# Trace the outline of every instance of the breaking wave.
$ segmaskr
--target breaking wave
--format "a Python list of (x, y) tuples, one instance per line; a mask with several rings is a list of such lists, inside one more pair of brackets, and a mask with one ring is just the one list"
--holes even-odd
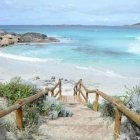
[(135, 38), (138, 40), (140, 40), (140, 36), (139, 36)]
[(128, 51), (129, 53), (140, 54), (140, 42), (135, 44), (130, 44), (128, 48)]
[(126, 78), (124, 76), (115, 72), (111, 70), (108, 70), (108, 69), (101, 71), (103, 70), (96, 69), (92, 67), (86, 67), (76, 66), (77, 69), (86, 70), (92, 71), (99, 75), (101, 75), (101, 74), (108, 77), (113, 77)]
[[(31, 57), (21, 56), (12, 54), (0, 52), (0, 57), (7, 58), (15, 60), (23, 61), (34, 62), (44, 62), (53, 61), (55, 60), (50, 58), (48, 59), (35, 58)], [(56, 59), (56, 61), (63, 61), (60, 59)]]

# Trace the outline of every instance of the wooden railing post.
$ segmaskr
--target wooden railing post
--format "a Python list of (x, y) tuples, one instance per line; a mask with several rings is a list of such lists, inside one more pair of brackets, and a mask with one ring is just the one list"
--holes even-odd
[(61, 79), (59, 79), (59, 93), (61, 99), (62, 93), (62, 86)]
[(86, 103), (88, 103), (88, 92), (86, 90)]
[(98, 103), (99, 97), (99, 95), (100, 94), (96, 93), (95, 101), (94, 102), (93, 109), (96, 113), (98, 111), (99, 101)]
[(115, 121), (114, 134), (114, 139), (117, 140), (115, 139), (119, 138), (121, 129), (121, 120), (122, 114), (116, 106), (115, 113)]
[[(16, 112), (16, 121), (17, 127), (18, 129), (22, 129), (23, 127), (23, 118), (22, 107), (21, 107), (17, 109)], [(20, 101), (16, 101), (16, 104), (20, 104), (21, 102)]]
[(81, 102), (80, 94), (81, 86), (82, 79), (80, 79), (80, 81), (78, 89), (79, 89), (78, 94), (78, 100)]
[(45, 94), (43, 94), (48, 96), (49, 94), (49, 88), (47, 86), (45, 89)]
[(54, 96), (54, 89), (51, 89), (50, 93), (51, 91), (51, 96)]
[(74, 92), (73, 96), (75, 96), (76, 95), (75, 86), (73, 90)]
[(77, 92), (78, 88), (78, 85), (76, 85), (76, 90), (75, 88), (76, 92), (75, 90), (76, 97), (78, 94), (78, 90)]
[(74, 88), (74, 97), (76, 95), (77, 97), (77, 84)]

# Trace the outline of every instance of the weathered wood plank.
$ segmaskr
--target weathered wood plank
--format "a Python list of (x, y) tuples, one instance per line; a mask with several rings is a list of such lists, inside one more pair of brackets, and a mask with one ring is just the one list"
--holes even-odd
[(117, 140), (115, 139), (119, 138), (121, 130), (121, 120), (122, 114), (118, 109), (117, 107), (115, 110), (115, 121), (114, 134), (114, 139)]
[(17, 127), (18, 129), (22, 129), (23, 127), (23, 118), (22, 107), (20, 107), (20, 108), (16, 110), (16, 121)]
[(0, 118), (14, 111), (20, 107), (20, 104), (17, 104), (13, 105), (9, 107), (5, 108), (7, 109), (0, 110)]
[(98, 108), (99, 102), (98, 104), (99, 99), (99, 95), (100, 94), (96, 93), (95, 101), (94, 102), (94, 106), (93, 104), (94, 108), (93, 106), (95, 112), (99, 111), (98, 110)]

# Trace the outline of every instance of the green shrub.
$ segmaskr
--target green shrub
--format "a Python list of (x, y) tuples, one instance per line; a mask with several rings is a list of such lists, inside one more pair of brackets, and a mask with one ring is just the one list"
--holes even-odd
[(7, 134), (9, 135), (6, 135), (6, 140), (10, 140), (8, 139), (13, 140), (35, 140), (33, 136), (34, 135), (38, 135), (37, 127), (38, 126), (34, 124), (26, 126), (25, 128), (21, 130), (17, 129), (13, 123), (11, 122), (6, 122), (5, 126), (7, 131), (9, 132)]
[[(88, 102), (87, 107), (93, 110), (94, 108), (94, 103)], [(103, 108), (103, 104), (99, 104), (98, 107), (98, 111), (102, 111)]]
[[(17, 130), (16, 127), (14, 129), (14, 125), (7, 122), (6, 127), (9, 132), (13, 133), (16, 139), (26, 140), (27, 139), (33, 139), (32, 136), (33, 132), (35, 134), (37, 130), (37, 128), (39, 117), (40, 114), (42, 109), (44, 97), (42, 97), (38, 99), (27, 105), (25, 105), (22, 107), (23, 111), (23, 121), (25, 128), (21, 131)], [(0, 83), (0, 97), (5, 97), (7, 100), (9, 105), (13, 105), (16, 101), (16, 100), (28, 97), (32, 95), (33, 95), (39, 91), (36, 87), (36, 86), (29, 84), (31, 83), (24, 82), (21, 78), (15, 77), (17, 78), (13, 78), (9, 83)]]
[(25, 98), (30, 96), (36, 93), (37, 90), (35, 86), (27, 84), (23, 82), (22, 81), (20, 78), (16, 78), (12, 79), (9, 83), (0, 83), (0, 97), (5, 97), (8, 101), (8, 103), (9, 105), (14, 104), (17, 99)]
[(93, 103), (89, 102), (88, 101), (87, 107), (91, 109), (93, 109)]
[[(127, 89), (126, 93), (122, 96), (112, 96), (115, 98), (122, 101), (127, 107), (133, 111), (138, 113), (139, 115), (140, 113), (140, 87), (138, 86), (136, 86), (131, 89), (127, 88)], [(138, 139), (140, 138), (140, 127), (134, 122), (129, 118), (126, 119), (126, 120), (122, 122), (122, 133), (124, 133), (128, 138), (129, 139), (131, 140)], [(114, 120), (115, 116), (115, 105), (114, 105), (111, 103), (107, 101), (104, 101), (102, 105), (103, 107), (101, 111), (101, 115), (106, 118), (109, 117), (113, 120)]]
[[(125, 95), (125, 97), (126, 97), (124, 101), (125, 101), (125, 105), (133, 111), (138, 113), (140, 116), (140, 87), (138, 86), (133, 87), (132, 89), (128, 89)], [(137, 138), (138, 140), (140, 137), (140, 128), (136, 123), (131, 120), (132, 119), (127, 118), (123, 125), (123, 128), (122, 129), (125, 134), (126, 132), (126, 134), (129, 138), (131, 140), (132, 138), (132, 140)]]
[(34, 102), (31, 106), (29, 105), (25, 105), (23, 108), (23, 114), (24, 122), (25, 126), (29, 126), (34, 124), (38, 124), (39, 116), (40, 115), (39, 112), (40, 112), (38, 107)]
[(62, 109), (62, 103), (54, 98), (55, 97), (48, 97), (50, 96), (46, 97), (47, 98), (43, 101), (42, 105), (41, 110), (44, 114), (48, 115), (48, 113), (51, 109), (52, 105), (54, 105), (54, 110), (58, 112), (59, 113)]
[(113, 104), (109, 102), (104, 100), (103, 104), (101, 105), (103, 106), (101, 112), (101, 116), (105, 118), (108, 117), (109, 117), (114, 120), (115, 116), (115, 106)]
[[(105, 118), (109, 117), (110, 119), (114, 120), (115, 118), (115, 105), (105, 100), (104, 100), (101, 106), (100, 112), (101, 110), (101, 116)], [(122, 96), (113, 96), (114, 98), (123, 102)]]
[(47, 96), (45, 100), (43, 101), (43, 105), (41, 109), (42, 109), (42, 112), (46, 115), (48, 115), (48, 118), (51, 119), (57, 119), (59, 117), (71, 117), (73, 114), (71, 110), (63, 105), (63, 104), (54, 97)]
[[(18, 77), (16, 77), (12, 79), (11, 80), (9, 83), (0, 83), (0, 95), (1, 97), (5, 97), (7, 100), (9, 105), (13, 105), (16, 101), (18, 99), (20, 99), (28, 97), (36, 93), (37, 91), (37, 90), (36, 86), (30, 84), (25, 82)], [(34, 123), (37, 124), (39, 116), (39, 109), (37, 105), (38, 105), (38, 100), (37, 100), (32, 103), (33, 104), (25, 105), (23, 107), (23, 114), (24, 122), (26, 126), (34, 124)]]

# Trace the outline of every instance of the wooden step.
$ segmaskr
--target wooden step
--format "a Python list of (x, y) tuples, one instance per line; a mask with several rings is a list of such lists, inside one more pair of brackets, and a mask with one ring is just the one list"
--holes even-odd
[(74, 96), (62, 96), (61, 99), (62, 102), (70, 104), (77, 104), (78, 102), (76, 97)]

